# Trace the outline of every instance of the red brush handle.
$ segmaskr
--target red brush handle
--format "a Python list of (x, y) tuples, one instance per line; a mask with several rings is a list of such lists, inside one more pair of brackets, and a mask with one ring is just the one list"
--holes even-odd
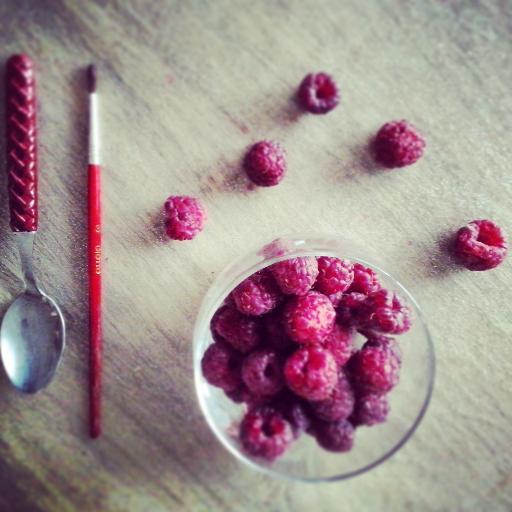
[(101, 279), (102, 269), (101, 264), (102, 244), (101, 221), (101, 169), (99, 165), (88, 165), (88, 244), (89, 266), (89, 296), (90, 318), (90, 434), (94, 439), (101, 434), (101, 419), (102, 359), (102, 322), (101, 318), (102, 306)]
[(37, 154), (36, 97), (34, 71), (33, 63), (27, 55), (13, 55), (6, 63), (6, 139), (9, 203), (11, 220), (10, 225), (12, 230), (16, 232), (30, 232), (37, 231), (38, 223), (38, 171)]

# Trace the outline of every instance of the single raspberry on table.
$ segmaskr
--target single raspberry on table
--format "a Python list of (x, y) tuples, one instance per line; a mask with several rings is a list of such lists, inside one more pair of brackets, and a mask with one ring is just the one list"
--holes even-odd
[(283, 366), (281, 359), (275, 350), (261, 349), (250, 353), (245, 359), (242, 365), (242, 378), (247, 387), (253, 395), (262, 396), (271, 396), (277, 394), (284, 386)]
[(233, 391), (241, 385), (240, 366), (241, 368), (241, 356), (232, 347), (225, 343), (221, 342), (216, 342), (209, 346), (203, 355), (201, 362), (202, 373), (205, 378), (211, 385), (222, 388), (225, 391)]
[(381, 288), (376, 272), (370, 268), (358, 263), (354, 263), (353, 267), (354, 269), (354, 278), (352, 283), (346, 293), (351, 293), (355, 292), (367, 295)]
[(367, 297), (364, 293), (352, 292), (343, 295), (340, 300), (337, 309), (337, 322), (345, 326), (358, 326), (361, 321), (361, 317), (364, 305)]
[(245, 156), (244, 167), (249, 178), (256, 184), (260, 186), (274, 186), (280, 183), (284, 177), (287, 169), (286, 152), (279, 143), (268, 140), (263, 140), (253, 145)]
[(374, 346), (370, 346), (357, 351), (351, 358), (347, 364), (347, 368), (352, 382), (358, 394), (363, 393), (385, 393), (389, 391), (398, 383), (399, 375), (400, 365), (395, 355), (385, 348)]
[(273, 264), (270, 269), (276, 281), (284, 294), (303, 295), (309, 291), (315, 282), (318, 275), (318, 264), (315, 257), (296, 257)]
[(257, 316), (267, 313), (276, 307), (281, 295), (280, 290), (270, 272), (263, 270), (250, 276), (241, 283), (232, 291), (231, 295), (238, 310), (243, 314)]
[(346, 419), (350, 416), (353, 410), (355, 401), (354, 391), (350, 382), (342, 371), (338, 377), (338, 381), (331, 393), (326, 399), (319, 401), (311, 402), (310, 406), (313, 413), (319, 419), (330, 422), (339, 420)]
[(283, 320), (283, 312), (282, 308), (278, 308), (263, 317), (263, 322), (264, 340), (267, 345), (280, 352), (288, 350), (296, 344), (287, 336)]
[(223, 306), (216, 312), (211, 321), (211, 328), (212, 332), (224, 339), (238, 351), (244, 353), (249, 352), (257, 346), (261, 340), (261, 325), (258, 318), (243, 315), (235, 309), (229, 306)]
[(381, 127), (376, 136), (374, 142), (374, 150), (376, 160), (388, 168), (404, 167), (415, 163), (422, 155), (426, 144), (424, 138), (416, 128), (410, 123), (405, 120), (387, 122)]
[(402, 362), (402, 352), (398, 342), (395, 338), (389, 337), (384, 335), (369, 331), (361, 330), (360, 333), (366, 336), (367, 340), (362, 348), (371, 347), (380, 347), (389, 351), (396, 359), (400, 366)]
[(376, 424), (385, 422), (389, 412), (389, 403), (386, 395), (378, 394), (364, 394), (357, 397), (355, 404), (353, 413), (350, 418), (351, 423), (355, 426), (360, 426), (362, 425), (371, 426)]
[(379, 332), (393, 334), (400, 334), (409, 330), (411, 326), (411, 310), (400, 298), (396, 293), (386, 289), (382, 289), (368, 295), (363, 307), (361, 314), (362, 318), (361, 323), (367, 329)]
[(307, 404), (302, 400), (290, 391), (284, 391), (277, 396), (275, 400), (272, 401), (272, 405), (277, 408), (277, 409), (290, 424), (294, 433), (294, 437), (298, 438), (301, 434), (309, 429), (311, 422), (311, 413)]
[(267, 405), (251, 408), (244, 417), (240, 425), (239, 438), (243, 447), (248, 454), (271, 461), (284, 453), (294, 439), (294, 435), (293, 430), (290, 424), (277, 409)]
[(336, 323), (333, 328), (330, 334), (322, 341), (321, 346), (332, 354), (339, 368), (345, 365), (352, 355), (353, 349), (353, 338), (354, 332), (352, 328)]
[(317, 443), (326, 450), (334, 452), (346, 452), (352, 450), (354, 439), (354, 429), (351, 423), (346, 420), (341, 420), (334, 422), (317, 421), (314, 425), (313, 430)]
[(332, 77), (326, 73), (320, 72), (318, 73), (312, 73), (305, 76), (300, 85), (298, 91), (298, 99), (300, 104), (306, 111), (317, 114), (324, 114), (332, 110), (338, 105), (340, 98), (339, 90), (336, 83)]
[(455, 246), (455, 255), (464, 266), (470, 270), (475, 271), (482, 271), (491, 269), (497, 267), (505, 259), (508, 249), (507, 241), (502, 229), (493, 222), (489, 220), (475, 220), (458, 230), (456, 237)]
[(338, 373), (336, 363), (333, 357), (328, 351), (316, 346), (308, 346), (298, 350), (287, 358), (284, 367), (284, 375), (287, 386), (297, 395), (310, 401), (323, 400), (328, 397), (336, 384), (338, 379)]
[(174, 240), (192, 240), (197, 234), (203, 230), (207, 217), (206, 211), (199, 199), (186, 196), (170, 196), (165, 202), (164, 206), (165, 214), (165, 226), (167, 235)]
[(336, 313), (332, 304), (326, 296), (318, 292), (310, 291), (305, 295), (292, 298), (285, 306), (283, 316), (286, 332), (291, 339), (297, 343), (308, 344), (321, 343), (332, 330), (335, 322)]
[(314, 285), (315, 289), (328, 296), (337, 293), (346, 291), (352, 283), (354, 278), (354, 268), (352, 263), (348, 260), (342, 260), (338, 258), (322, 256), (317, 258), (319, 274)]

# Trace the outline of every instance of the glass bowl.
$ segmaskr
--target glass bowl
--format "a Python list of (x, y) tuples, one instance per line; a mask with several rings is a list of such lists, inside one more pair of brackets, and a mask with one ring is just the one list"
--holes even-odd
[[(406, 443), (418, 426), (425, 413), (432, 394), (435, 366), (435, 359), (433, 343), (420, 309), (410, 292), (397, 280), (375, 263), (376, 259), (349, 241), (336, 237), (289, 237), (277, 239), (233, 262), (218, 276), (204, 297), (195, 325), (193, 357), (195, 385), (200, 406), (209, 425), (220, 442), (240, 461), (255, 469), (273, 476), (313, 482), (342, 480), (362, 473), (387, 460)], [(320, 448), (312, 437), (304, 434), (278, 459), (270, 463), (252, 457), (243, 451), (237, 439), (238, 425), (245, 411), (245, 406), (231, 402), (221, 390), (212, 386), (203, 378), (201, 370), (201, 359), (206, 349), (214, 341), (210, 332), (210, 320), (231, 290), (251, 274), (278, 261), (300, 256), (337, 256), (357, 262), (374, 269), (384, 287), (398, 292), (412, 310), (412, 329), (397, 338), (403, 353), (400, 383), (389, 393), (390, 411), (387, 422), (370, 427), (357, 428), (353, 449), (345, 453), (331, 453)], [(365, 340), (361, 335), (355, 342), (359, 348)]]

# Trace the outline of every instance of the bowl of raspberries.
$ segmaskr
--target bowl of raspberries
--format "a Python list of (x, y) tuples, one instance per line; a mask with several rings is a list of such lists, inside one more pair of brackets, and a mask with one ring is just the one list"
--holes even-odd
[(409, 439), (423, 417), (429, 402), (433, 386), (435, 359), (432, 341), (418, 305), (403, 285), (361, 253), (351, 242), (335, 237), (290, 237), (276, 240), (234, 262), (218, 276), (203, 300), (194, 331), (194, 374), (199, 403), (209, 425), (222, 444), (242, 462), (272, 475), (307, 481), (339, 480), (364, 472), (387, 459)]

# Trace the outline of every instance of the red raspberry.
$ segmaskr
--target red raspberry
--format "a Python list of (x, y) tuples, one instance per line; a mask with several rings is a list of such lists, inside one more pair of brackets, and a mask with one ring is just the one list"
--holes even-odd
[(404, 120), (387, 122), (381, 127), (376, 136), (374, 143), (375, 159), (388, 168), (402, 167), (410, 165), (416, 162), (422, 155), (426, 144), (424, 138), (413, 125)]
[(399, 296), (395, 293), (386, 289), (382, 289), (372, 293), (367, 298), (364, 304), (362, 314), (362, 322), (368, 329), (384, 333), (395, 334), (400, 334), (409, 330), (411, 326), (411, 311), (409, 307), (403, 303)]
[(280, 297), (280, 291), (270, 272), (263, 270), (252, 275), (241, 283), (233, 290), (231, 294), (237, 309), (243, 314), (257, 316), (264, 314), (274, 309), (277, 304)]
[(337, 321), (341, 324), (347, 326), (357, 326), (361, 320), (361, 315), (367, 296), (362, 293), (352, 292), (342, 296), (339, 302), (339, 305), (337, 309)]
[(353, 350), (353, 330), (349, 328), (336, 323), (331, 332), (322, 342), (322, 347), (330, 352), (333, 356), (339, 368), (341, 368), (351, 357)]
[(396, 359), (399, 365), (401, 365), (402, 359), (402, 352), (400, 347), (396, 339), (383, 335), (378, 334), (373, 332), (369, 332), (362, 330), (361, 333), (367, 337), (367, 341), (362, 348), (369, 347), (380, 347), (390, 351)]
[(292, 298), (286, 305), (284, 311), (284, 320), (286, 331), (289, 337), (296, 342), (305, 344), (314, 343), (318, 343), (325, 339), (332, 330), (335, 322), (335, 311), (333, 305), (326, 296), (318, 292), (310, 291), (305, 295)]
[(322, 420), (330, 422), (349, 418), (353, 410), (355, 399), (352, 387), (346, 376), (341, 372), (339, 375), (337, 383), (329, 397), (324, 400), (312, 402), (310, 405), (313, 412), (316, 417)]
[(347, 292), (350, 293), (355, 292), (367, 295), (381, 288), (377, 275), (372, 269), (358, 263), (354, 263), (354, 278), (352, 283)]
[(284, 417), (290, 424), (294, 433), (294, 437), (298, 438), (301, 434), (309, 429), (311, 421), (309, 408), (306, 403), (305, 403), (291, 392), (287, 392), (285, 391), (279, 395), (271, 404), (278, 409)]
[(389, 391), (398, 383), (400, 366), (395, 356), (387, 349), (380, 347), (367, 347), (357, 352), (353, 355), (348, 363), (349, 372), (352, 380), (359, 392), (364, 392), (385, 393)]
[(243, 315), (235, 309), (228, 306), (223, 306), (217, 311), (212, 319), (211, 324), (212, 331), (223, 338), (237, 350), (243, 353), (249, 352), (259, 344), (261, 340), (261, 326), (257, 319), (253, 317), (248, 317)]
[(327, 295), (333, 294), (346, 291), (352, 283), (354, 278), (354, 270), (353, 265), (350, 261), (332, 257), (323, 256), (318, 258), (317, 257), (319, 273), (315, 283), (315, 289)]
[(252, 394), (259, 396), (269, 396), (277, 394), (284, 387), (284, 380), (282, 370), (282, 363), (278, 355), (275, 351), (267, 349), (263, 349), (251, 353), (244, 361), (242, 367), (242, 379)]
[(225, 395), (231, 400), (235, 403), (239, 404), (246, 403), (251, 403), (254, 398), (246, 386), (242, 381), (237, 387), (229, 391), (225, 391)]
[(298, 98), (299, 102), (304, 109), (312, 113), (319, 114), (324, 114), (332, 110), (338, 105), (340, 97), (337, 85), (333, 78), (325, 73), (321, 72), (319, 73), (312, 73), (305, 76), (299, 87), (298, 94)]
[(294, 435), (291, 425), (286, 421), (281, 413), (274, 408), (267, 405), (250, 409), (241, 422), (239, 437), (242, 445), (246, 452), (251, 455), (263, 458), (270, 461), (275, 460), (278, 456), (282, 455), (294, 439)]
[(338, 293), (331, 294), (327, 294), (327, 296), (335, 308), (337, 308), (339, 305), (344, 295), (344, 292), (336, 292)]
[(351, 423), (355, 426), (360, 426), (362, 425), (371, 426), (376, 424), (385, 422), (389, 412), (389, 403), (386, 395), (374, 394), (366, 394), (357, 398), (355, 404), (354, 411), (350, 419)]
[(319, 421), (315, 423), (313, 431), (318, 444), (326, 450), (334, 452), (346, 452), (352, 449), (354, 438), (354, 429), (351, 423), (346, 420), (342, 420), (335, 422), (327, 422)]
[(208, 347), (203, 356), (201, 362), (201, 366), (203, 375), (209, 384), (219, 387), (226, 391), (231, 391), (237, 388), (241, 384), (240, 371), (241, 360), (239, 354), (235, 352), (232, 348), (225, 343), (221, 342), (216, 342)]
[(284, 368), (284, 374), (286, 382), (289, 388), (298, 395), (310, 401), (323, 400), (328, 397), (336, 384), (338, 377), (336, 364), (332, 355), (327, 351), (321, 348), (314, 346), (309, 346), (298, 350), (287, 359)]
[(455, 249), (455, 254), (464, 266), (470, 270), (475, 271), (483, 271), (497, 267), (506, 257), (508, 249), (508, 245), (502, 229), (490, 220), (474, 220), (459, 230), (456, 236)]
[(249, 178), (256, 184), (260, 186), (274, 186), (280, 183), (284, 177), (287, 169), (286, 154), (285, 150), (276, 142), (267, 140), (263, 140), (253, 145), (246, 155), (244, 162), (244, 167)]
[(270, 347), (280, 352), (288, 350), (295, 345), (288, 337), (285, 331), (285, 327), (283, 321), (283, 312), (281, 307), (264, 316), (263, 318), (263, 322), (265, 341)]
[(272, 265), (270, 269), (275, 279), (284, 294), (303, 295), (309, 291), (315, 282), (318, 275), (318, 264), (316, 258), (312, 257), (298, 257), (279, 262)]
[(206, 210), (198, 199), (186, 196), (170, 196), (166, 201), (164, 206), (165, 212), (165, 224), (167, 235), (174, 240), (190, 240), (203, 230), (207, 217)]

